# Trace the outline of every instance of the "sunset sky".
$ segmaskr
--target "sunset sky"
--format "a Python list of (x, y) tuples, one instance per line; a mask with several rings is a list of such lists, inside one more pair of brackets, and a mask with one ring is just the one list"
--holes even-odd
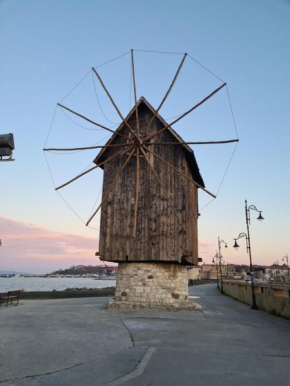
[[(91, 69), (133, 49), (172, 52), (177, 54), (135, 53), (137, 91), (139, 97), (143, 94), (155, 108), (160, 102), (182, 58), (178, 53), (186, 52), (228, 84), (237, 129), (240, 141), (222, 185), (222, 181), (235, 147), (235, 145), (193, 147), (206, 187), (219, 196), (213, 202), (204, 192), (199, 193), (201, 213), (199, 220), (199, 255), (208, 263), (216, 252), (218, 235), (229, 243), (230, 248), (223, 250), (224, 259), (230, 263), (248, 263), (244, 239), (238, 252), (231, 247), (239, 232), (245, 232), (244, 200), (262, 210), (266, 221), (259, 223), (255, 212), (251, 213), (251, 232), (254, 264), (271, 264), (290, 252), (289, 221), (290, 111), (290, 2), (286, 0), (246, 0), (242, 2), (206, 0), (146, 0), (96, 0), (0, 1), (0, 105), (0, 134), (14, 133), (16, 149), (14, 162), (0, 162), (1, 189), (0, 236), (3, 245), (0, 249), (0, 269), (44, 273), (75, 264), (97, 264), (99, 216), (94, 221), (90, 229), (83, 224), (101, 199), (102, 171), (98, 170), (61, 191), (62, 199), (55, 191), (42, 150), (45, 144), (57, 147), (83, 146), (106, 142), (108, 132), (96, 131), (95, 127), (74, 117), (73, 122), (55, 106), (59, 101), (98, 122), (114, 129), (121, 122), (92, 76)], [(225, 89), (173, 128), (185, 139), (193, 141), (228, 139), (237, 138), (226, 91)], [(221, 81), (188, 57), (182, 72), (169, 98), (160, 113), (169, 122), (203, 98), (220, 85)], [(133, 104), (130, 76), (130, 55), (128, 54), (98, 69), (124, 115), (128, 113)], [(66, 155), (48, 154), (47, 159), (56, 186), (77, 175), (90, 165), (98, 152), (91, 151)], [(67, 96), (83, 77), (82, 82)], [(77, 215), (68, 206), (66, 202), (73, 208)]]

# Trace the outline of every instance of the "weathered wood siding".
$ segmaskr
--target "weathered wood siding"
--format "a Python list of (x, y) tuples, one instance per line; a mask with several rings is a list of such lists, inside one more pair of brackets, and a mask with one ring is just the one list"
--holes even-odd
[[(101, 217), (99, 247), (101, 259), (108, 261), (158, 261), (197, 264), (198, 254), (197, 228), (198, 208), (198, 194), (196, 186), (163, 163), (148, 152), (148, 156), (152, 165), (169, 193), (169, 197), (159, 183), (144, 157), (140, 155), (140, 189), (136, 238), (133, 237), (135, 196), (136, 188), (136, 157), (133, 156), (113, 187), (101, 210)], [(170, 163), (189, 177), (193, 178), (185, 156), (186, 149), (182, 146), (176, 145), (157, 146), (151, 146), (152, 150)], [(127, 154), (117, 157), (104, 165), (103, 195), (105, 194), (119, 168), (121, 168), (128, 156)], [(152, 116), (152, 112), (144, 105), (140, 105), (139, 112), (140, 130), (142, 134), (146, 125)], [(152, 140), (157, 142), (176, 141), (172, 134), (166, 130)], [(160, 130), (163, 126), (161, 122), (155, 118), (147, 134)], [(108, 158), (122, 148), (110, 148), (103, 157)], [(111, 143), (124, 143), (125, 138), (118, 136)], [(132, 117), (129, 122), (131, 127), (135, 127), (135, 121)], [(129, 135), (129, 129), (123, 128), (122, 134)]]

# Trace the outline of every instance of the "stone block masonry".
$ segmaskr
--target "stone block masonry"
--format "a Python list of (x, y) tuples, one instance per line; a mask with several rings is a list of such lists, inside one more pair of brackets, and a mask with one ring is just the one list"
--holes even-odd
[(116, 288), (115, 298), (108, 304), (108, 308), (125, 309), (136, 309), (145, 308), (175, 310), (201, 310), (200, 306), (189, 301), (188, 294), (188, 283), (186, 267), (176, 264), (152, 263), (133, 263), (123, 262), (119, 264)]
[[(254, 292), (255, 292), (256, 302), (259, 309), (278, 315), (285, 317), (290, 319), (290, 284), (286, 284), (272, 283), (263, 282), (261, 283), (255, 283)], [(225, 280), (223, 284), (223, 289), (226, 294), (242, 302), (252, 305), (252, 295), (251, 284), (240, 281), (235, 281)]]

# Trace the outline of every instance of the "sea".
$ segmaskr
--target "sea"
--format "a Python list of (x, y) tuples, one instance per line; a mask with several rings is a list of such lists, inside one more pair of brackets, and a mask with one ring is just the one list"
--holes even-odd
[(55, 291), (62, 291), (67, 289), (76, 288), (81, 289), (85, 288), (89, 289), (93, 289), (109, 287), (116, 287), (116, 280), (112, 279), (111, 280), (101, 279), (96, 280), (91, 278), (62, 278), (22, 277), (14, 277), (4, 278), (0, 277), (0, 293), (15, 290), (23, 290), (27, 292), (38, 291), (36, 292)]

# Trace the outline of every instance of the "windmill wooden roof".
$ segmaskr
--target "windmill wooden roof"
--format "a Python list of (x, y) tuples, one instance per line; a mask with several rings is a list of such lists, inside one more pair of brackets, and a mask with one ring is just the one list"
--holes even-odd
[[(183, 139), (169, 126), (166, 130), (171, 133), (176, 140), (176, 142), (180, 142), (185, 149), (185, 156), (191, 170), (193, 178), (197, 183), (203, 187), (205, 186), (203, 179), (200, 173), (198, 165), (195, 157), (194, 152), (188, 145), (183, 143)], [(141, 97), (137, 103), (138, 110), (142, 107), (149, 109), (152, 113), (156, 115), (155, 118), (161, 122), (163, 126), (167, 126), (168, 124), (162, 117), (159, 113), (156, 113), (156, 111), (144, 97)], [(128, 130), (123, 122), (122, 122), (110, 139), (107, 141), (106, 145), (112, 144), (116, 137), (120, 137), (116, 133), (124, 130)], [(93, 162), (97, 165), (106, 159), (106, 152), (111, 148), (103, 148)], [(124, 120), (128, 122), (133, 116), (135, 118), (136, 107), (134, 106)], [(177, 145), (171, 145), (174, 146), (179, 146)], [(103, 168), (102, 164), (100, 167)]]

